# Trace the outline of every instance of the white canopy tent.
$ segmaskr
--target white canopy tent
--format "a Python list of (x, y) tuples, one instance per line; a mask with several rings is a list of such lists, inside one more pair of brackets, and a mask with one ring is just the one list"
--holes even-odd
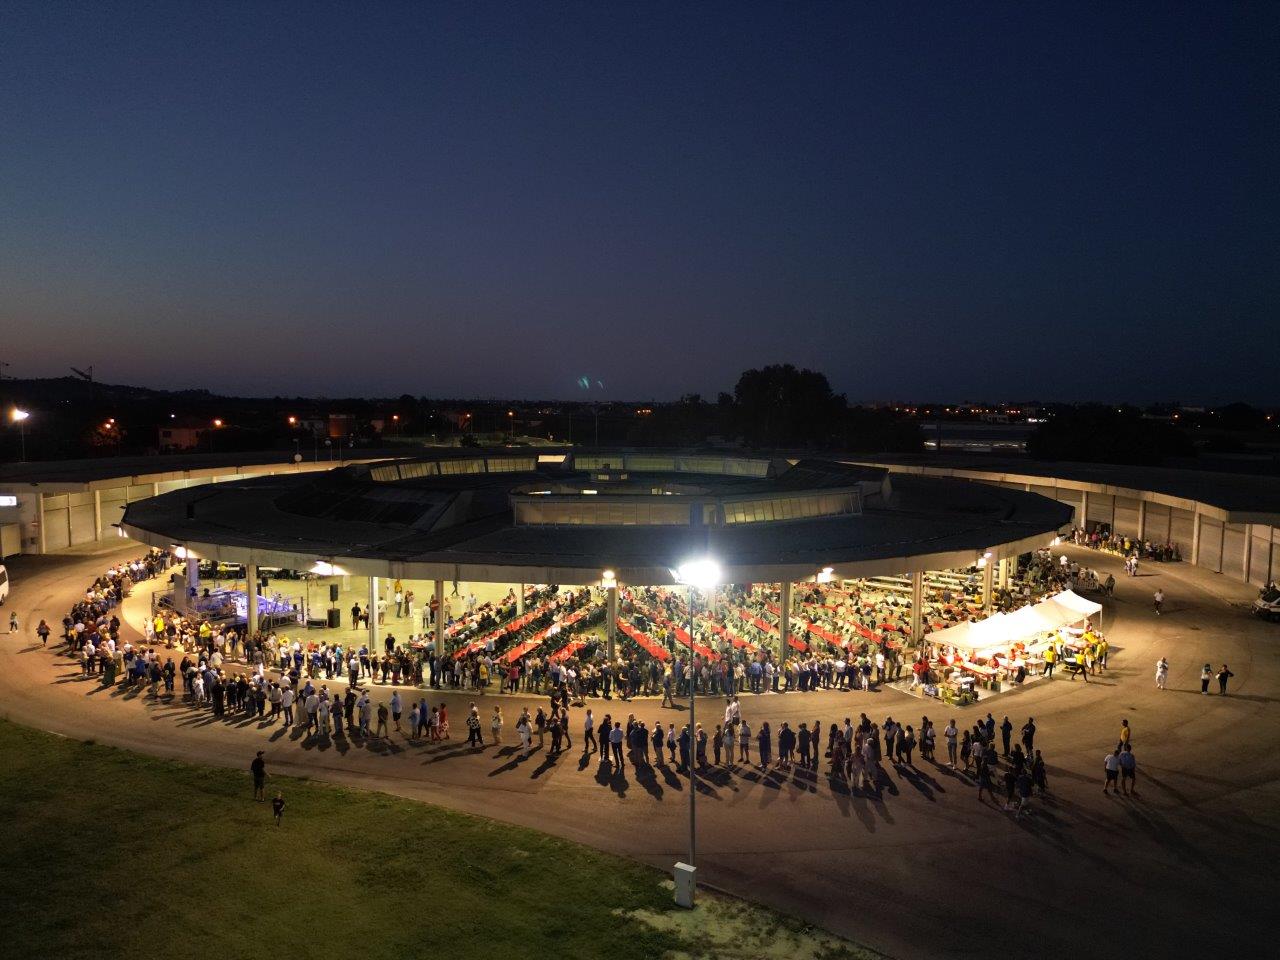
[(930, 642), (972, 652), (1005, 648), (1017, 642), (1076, 623), (1101, 612), (1102, 606), (1068, 590), (1007, 615), (999, 612), (982, 620), (963, 622), (929, 635)]

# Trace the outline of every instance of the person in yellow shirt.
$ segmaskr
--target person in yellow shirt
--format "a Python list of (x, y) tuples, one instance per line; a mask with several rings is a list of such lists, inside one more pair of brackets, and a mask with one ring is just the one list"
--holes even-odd
[(1042, 675), (1051, 678), (1057, 661), (1057, 654), (1054, 645), (1050, 644), (1044, 651), (1044, 666), (1042, 671)]
[(1129, 745), (1131, 741), (1131, 728), (1128, 722), (1127, 718), (1122, 718), (1120, 731), (1119, 742), (1122, 747)]

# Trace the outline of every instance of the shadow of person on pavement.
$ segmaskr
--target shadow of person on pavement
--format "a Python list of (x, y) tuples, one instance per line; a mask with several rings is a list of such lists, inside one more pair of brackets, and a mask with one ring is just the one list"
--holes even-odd
[(662, 786), (658, 783), (655, 768), (650, 764), (643, 764), (635, 768), (635, 778), (637, 783), (656, 800), (662, 801), (664, 794)]

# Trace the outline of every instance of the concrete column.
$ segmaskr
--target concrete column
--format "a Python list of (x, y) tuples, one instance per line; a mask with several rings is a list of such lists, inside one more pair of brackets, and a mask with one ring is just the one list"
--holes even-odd
[(983, 576), (982, 581), (982, 603), (984, 611), (989, 613), (992, 609), (994, 596), (993, 584), (994, 574), (994, 564), (990, 558), (984, 565), (982, 571)]
[(1088, 507), (1089, 499), (1088, 490), (1083, 490), (1082, 495), (1078, 526), (1087, 530), (1088, 528)]
[(616, 584), (606, 588), (607, 602), (607, 657), (611, 661), (616, 657), (616, 639), (618, 608), (618, 592)]
[(1221, 573), (1224, 572), (1223, 567), (1225, 559), (1225, 543), (1226, 523), (1225, 519), (1219, 524), (1220, 536), (1220, 541), (1218, 555), (1218, 565), (1217, 572)]
[(1137, 531), (1137, 538), (1140, 542), (1145, 539), (1146, 531), (1146, 501), (1143, 499), (1139, 499), (1138, 506)]
[(1002, 589), (1008, 589), (1010, 580), (1010, 569), (1013, 561), (1009, 558), (1004, 558), (999, 561), (998, 570), (998, 586)]
[(438, 578), (435, 582), (435, 591), (436, 607), (434, 632), (435, 640), (435, 651), (439, 656), (444, 654), (444, 636), (445, 620), (444, 607), (445, 603), (444, 580)]
[(93, 491), (94, 499), (94, 530), (95, 534), (94, 539), (99, 542), (102, 538), (102, 520), (101, 497), (100, 490), (96, 489)]
[(524, 594), (526, 585), (521, 583), (517, 594), (516, 607), (516, 611), (517, 615), (523, 615), (525, 608)]
[(259, 630), (258, 589), (259, 570), (257, 564), (246, 564), (247, 612), (247, 634), (251, 636)]
[(199, 577), (199, 562), (198, 558), (188, 555), (186, 561), (186, 578), (188, 588), (194, 587), (198, 588), (200, 582)]
[(1251, 573), (1251, 562), (1252, 536), (1251, 525), (1246, 523), (1244, 525), (1244, 546), (1242, 562), (1242, 575), (1243, 581), (1247, 584), (1249, 581)]
[(378, 614), (379, 578), (372, 575), (369, 579), (368, 610), (369, 614), (369, 636), (368, 641), (371, 654), (378, 650), (379, 630), (380, 624)]
[(1201, 515), (1197, 509), (1193, 517), (1193, 536), (1191, 552), (1191, 561), (1193, 565), (1199, 565), (1201, 526)]
[(914, 642), (919, 643), (923, 636), (923, 584), (924, 576), (923, 572), (919, 571), (912, 574), (911, 579), (912, 594), (911, 599), (911, 637)]
[(781, 584), (780, 597), (780, 603), (781, 615), (779, 628), (780, 632), (780, 645), (781, 657), (785, 659), (788, 647), (788, 639), (790, 632), (790, 625), (792, 605), (792, 582), (785, 581)]
[(42, 556), (47, 553), (46, 519), (44, 510), (45, 498), (43, 492), (38, 495), (38, 504), (37, 508), (38, 516), (39, 540), (39, 552)]

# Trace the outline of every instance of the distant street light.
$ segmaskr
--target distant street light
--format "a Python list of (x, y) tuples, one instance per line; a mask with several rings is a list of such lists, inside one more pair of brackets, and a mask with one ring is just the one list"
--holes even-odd
[(25, 422), (30, 416), (30, 412), (14, 407), (10, 413), (10, 420), (18, 425), (20, 436), (20, 462), (25, 462)]

